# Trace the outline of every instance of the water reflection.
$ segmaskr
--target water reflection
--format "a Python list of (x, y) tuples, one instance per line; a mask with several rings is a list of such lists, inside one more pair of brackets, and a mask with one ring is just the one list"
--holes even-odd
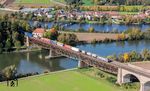
[[(53, 59), (45, 60), (44, 57), (45, 55), (46, 57), (47, 53), (46, 51), (41, 51), (43, 52), (39, 52), (23, 53), (18, 53), (2, 54), (0, 56), (0, 70), (1, 70), (8, 66), (12, 65), (16, 65), (17, 67), (18, 74), (19, 73), (24, 73), (37, 72), (41, 73), (45, 71), (45, 70), (52, 71), (50, 72), (54, 71), (68, 69), (73, 68), (77, 66), (77, 62), (78, 61), (67, 58), (61, 58)], [(38, 55), (42, 55), (43, 57), (42, 59), (38, 57)]]
[[(37, 72), (41, 73), (45, 71), (45, 70), (54, 71), (68, 69), (77, 67), (77, 62), (78, 61), (67, 58), (61, 58), (45, 60), (44, 57), (48, 55), (48, 52), (46, 51), (39, 51), (39, 52), (21, 53), (16, 53), (4, 54), (0, 54), (0, 70), (1, 70), (10, 65), (14, 65), (14, 63), (17, 67), (18, 73), (22, 73)], [(150, 40), (145, 40), (147, 41), (141, 40), (143, 41), (131, 41), (119, 42), (107, 43), (95, 44), (96, 45), (89, 44), (76, 46), (83, 50), (85, 50), (102, 56), (106, 56), (114, 54), (118, 55), (118, 54), (126, 52), (130, 52), (130, 51), (134, 50), (138, 52), (139, 52), (145, 48), (146, 48), (150, 49)]]

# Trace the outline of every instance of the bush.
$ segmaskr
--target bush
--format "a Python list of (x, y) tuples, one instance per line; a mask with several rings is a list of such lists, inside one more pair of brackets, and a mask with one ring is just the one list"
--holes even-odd
[(96, 44), (98, 41), (95, 39), (91, 41), (92, 44)]
[(95, 32), (95, 31), (94, 27), (90, 27), (88, 30), (88, 32), (93, 33), (91, 32)]
[(107, 38), (106, 38), (101, 42), (105, 43), (109, 43), (114, 41), (114, 40)]
[(122, 85), (125, 89), (139, 89), (139, 83), (135, 82), (136, 83), (126, 83)]
[(112, 83), (116, 83), (117, 79), (114, 77), (108, 77), (105, 79)]
[(105, 77), (104, 73), (100, 72), (97, 72), (97, 74), (100, 78), (104, 78)]
[(81, 28), (77, 29), (77, 32), (85, 32), (85, 30), (84, 29), (80, 27)]
[(45, 70), (44, 72), (45, 74), (49, 73), (49, 70)]

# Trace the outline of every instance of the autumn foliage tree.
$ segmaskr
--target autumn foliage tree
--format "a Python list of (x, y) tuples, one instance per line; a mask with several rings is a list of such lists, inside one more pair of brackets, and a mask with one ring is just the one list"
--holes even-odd
[(124, 53), (123, 57), (124, 61), (124, 62), (128, 62), (130, 58), (130, 55), (128, 53)]
[(126, 35), (123, 33), (121, 34), (117, 34), (117, 40), (122, 41), (120, 40), (125, 40), (126, 39)]
[(58, 35), (59, 35), (57, 30), (54, 28), (53, 28), (49, 30), (44, 33), (44, 37), (47, 38), (51, 39), (52, 40), (57, 40)]
[(78, 39), (76, 35), (74, 34), (63, 33), (58, 36), (58, 41), (66, 44), (72, 45), (76, 45), (76, 44), (78, 41)]

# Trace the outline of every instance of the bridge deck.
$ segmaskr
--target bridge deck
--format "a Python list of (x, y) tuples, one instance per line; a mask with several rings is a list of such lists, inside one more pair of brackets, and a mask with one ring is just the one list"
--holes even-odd
[(150, 71), (150, 62), (148, 61), (144, 62), (136, 62), (131, 64), (141, 68), (145, 69)]

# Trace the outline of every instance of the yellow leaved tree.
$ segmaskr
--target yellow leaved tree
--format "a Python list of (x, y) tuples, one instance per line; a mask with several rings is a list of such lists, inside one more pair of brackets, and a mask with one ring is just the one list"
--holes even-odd
[(127, 53), (124, 53), (123, 57), (124, 61), (124, 62), (128, 62), (130, 57), (131, 56)]

